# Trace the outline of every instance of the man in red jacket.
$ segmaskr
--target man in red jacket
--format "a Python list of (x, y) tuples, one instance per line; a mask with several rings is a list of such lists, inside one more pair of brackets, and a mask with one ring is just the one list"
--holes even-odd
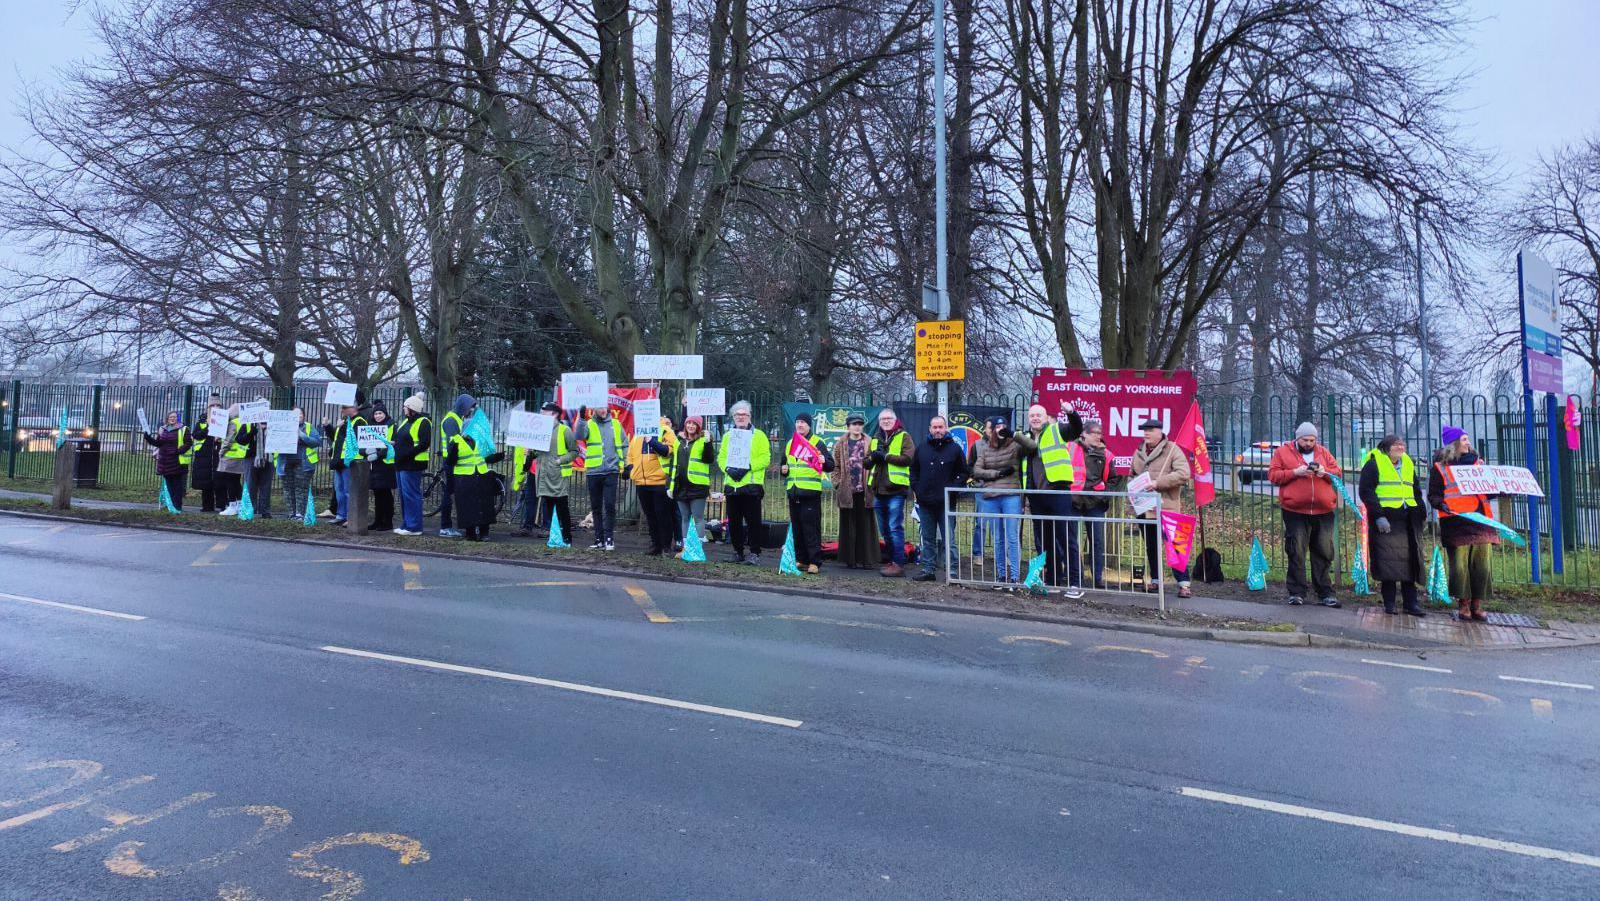
[(1295, 440), (1278, 447), (1269, 465), (1268, 478), (1278, 489), (1285, 531), (1284, 548), (1288, 562), (1287, 585), (1289, 605), (1303, 605), (1307, 592), (1305, 564), (1308, 549), (1311, 562), (1311, 582), (1322, 605), (1336, 608), (1342, 606), (1333, 595), (1330, 574), (1334, 553), (1335, 530), (1334, 511), (1339, 499), (1331, 477), (1343, 474), (1339, 464), (1328, 450), (1318, 442), (1318, 430), (1308, 421), (1296, 428)]

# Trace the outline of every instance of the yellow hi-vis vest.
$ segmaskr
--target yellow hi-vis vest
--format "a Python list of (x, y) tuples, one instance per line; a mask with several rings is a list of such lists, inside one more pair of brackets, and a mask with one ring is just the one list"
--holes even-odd
[[(513, 491), (519, 491), (527, 475), (526, 466), (527, 448), (517, 446), (514, 453)], [(568, 438), (571, 429), (563, 423), (556, 423), (553, 432), (552, 445), (553, 451), (557, 457), (566, 456), (569, 447)], [(561, 466), (561, 474), (563, 478), (570, 477), (575, 469), (570, 461)]]
[(688, 483), (700, 486), (709, 486), (711, 479), (711, 467), (709, 462), (704, 459), (704, 452), (708, 438), (703, 434), (686, 445), (681, 443), (668, 458), (665, 466), (669, 487), (675, 484), (678, 461), (681, 455), (686, 453), (688, 457), (686, 476)]
[(187, 428), (180, 425), (178, 432), (178, 464), (184, 466), (189, 466), (192, 461), (194, 450)]
[[(603, 439), (598, 422), (592, 417), (588, 422), (584, 456), (586, 472), (595, 472), (603, 463)], [(619, 470), (627, 452), (627, 443), (624, 437), (620, 421), (614, 416), (607, 422), (614, 439), (613, 446), (619, 462)]]
[(723, 434), (719, 447), (717, 457), (718, 466), (725, 472), (724, 489), (731, 490), (754, 484), (764, 486), (765, 474), (771, 460), (771, 449), (770, 442), (765, 432), (752, 426), (752, 437), (749, 468), (744, 477), (737, 479), (727, 475), (728, 465), (727, 461), (728, 439), (731, 429)]
[[(809, 493), (821, 493), (823, 485), (823, 474), (807, 463), (789, 454), (786, 445), (785, 460), (788, 470), (785, 489)], [(822, 440), (817, 435), (811, 435), (805, 439), (825, 457), (828, 453)]]
[[(1044, 468), (1046, 483), (1070, 484), (1076, 482), (1076, 470), (1072, 445), (1064, 440), (1060, 432), (1058, 423), (1052, 421), (1046, 425), (1038, 441), (1038, 456)], [(1028, 458), (1024, 456), (1020, 465), (1020, 475), (1024, 489), (1029, 487)]]
[(458, 476), (466, 475), (483, 474), (489, 470), (483, 457), (476, 447), (473, 441), (463, 433), (459, 432), (450, 439), (455, 448), (456, 455), (452, 473)]
[(410, 440), (415, 451), (412, 456), (412, 460), (416, 462), (428, 462), (430, 458), (430, 447), (419, 445), (420, 431), (423, 425), (428, 424), (429, 420), (426, 416), (420, 415), (412, 418), (409, 430)]
[[(910, 465), (900, 465), (886, 462), (889, 484), (897, 486), (910, 486)], [(909, 440), (906, 432), (901, 431), (892, 439), (886, 452), (887, 455), (904, 455), (904, 442)], [(879, 439), (875, 437), (870, 440), (868, 453), (878, 451)]]
[[(438, 439), (441, 452), (449, 446), (450, 441), (454, 434), (459, 434), (464, 427), (462, 417), (453, 411), (444, 414), (441, 420)], [(454, 427), (453, 433), (447, 427), (453, 423)]]
[(231, 459), (242, 459), (247, 456), (249, 450), (246, 444), (242, 443), (239, 439), (253, 432), (253, 426), (248, 424), (240, 423), (235, 427), (234, 441), (224, 450), (223, 457)]
[(1378, 477), (1378, 483), (1374, 491), (1382, 508), (1400, 509), (1415, 506), (1415, 472), (1413, 460), (1407, 455), (1403, 455), (1398, 470), (1387, 453), (1374, 449), (1368, 453), (1376, 462)]

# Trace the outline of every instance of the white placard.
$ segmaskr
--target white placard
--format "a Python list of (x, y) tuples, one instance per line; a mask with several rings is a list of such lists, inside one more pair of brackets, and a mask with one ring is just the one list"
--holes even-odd
[(561, 377), (562, 405), (569, 410), (585, 407), (595, 411), (607, 408), (609, 400), (609, 374), (605, 371), (590, 372), (563, 373)]
[(727, 453), (725, 470), (748, 469), (751, 463), (751, 452), (754, 433), (754, 429), (739, 429), (735, 428), (728, 431), (725, 436)]
[(282, 454), (296, 454), (299, 449), (299, 423), (293, 410), (269, 410), (266, 421), (265, 449), (267, 453)]
[(362, 451), (382, 450), (388, 446), (385, 426), (364, 425), (356, 427), (358, 449)]
[(704, 357), (700, 355), (651, 355), (637, 354), (634, 359), (634, 376), (636, 380), (699, 380), (703, 378)]
[(240, 404), (240, 422), (246, 424), (260, 424), (267, 422), (267, 416), (271, 409), (270, 402), (263, 400)]
[(685, 394), (685, 402), (688, 415), (697, 416), (718, 416), (725, 415), (726, 409), (726, 388), (702, 388), (700, 389), (686, 389)]
[(1136, 476), (1128, 483), (1127, 490), (1130, 503), (1136, 515), (1142, 515), (1156, 509), (1160, 502), (1160, 495), (1153, 488), (1153, 481), (1147, 471)]
[(1451, 473), (1461, 493), (1471, 495), (1495, 495), (1505, 493), (1501, 478), (1495, 467), (1483, 466), (1450, 466)]
[(545, 412), (530, 412), (522, 410), (515, 410), (510, 412), (505, 434), (505, 443), (510, 446), (526, 448), (542, 452), (550, 450), (556, 418)]
[(226, 437), (229, 421), (228, 409), (224, 407), (210, 407), (207, 416), (208, 435), (220, 442)]
[(659, 438), (661, 434), (661, 411), (659, 398), (635, 399), (633, 410), (633, 427), (634, 435), (649, 438)]
[(326, 387), (325, 403), (337, 406), (357, 406), (356, 398), (357, 386), (351, 383), (329, 382)]
[(143, 408), (136, 408), (136, 414), (140, 431), (145, 434), (153, 434), (146, 412)]
[(1518, 494), (1545, 497), (1544, 493), (1535, 476), (1528, 468), (1517, 466), (1489, 466), (1483, 467), (1494, 472), (1500, 482), (1502, 494)]

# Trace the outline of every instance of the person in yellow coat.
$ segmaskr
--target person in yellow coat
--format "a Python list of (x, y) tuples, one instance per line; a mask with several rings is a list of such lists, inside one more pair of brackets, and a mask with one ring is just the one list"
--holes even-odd
[(660, 556), (670, 551), (674, 540), (674, 512), (668, 495), (669, 481), (668, 471), (676, 440), (671, 421), (663, 417), (659, 423), (660, 437), (635, 434), (630, 441), (624, 473), (633, 484), (640, 507), (646, 522), (650, 539), (649, 556)]

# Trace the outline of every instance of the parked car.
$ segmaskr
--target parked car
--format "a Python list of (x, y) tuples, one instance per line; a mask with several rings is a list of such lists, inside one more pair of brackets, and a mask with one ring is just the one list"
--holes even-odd
[(1265, 481), (1271, 460), (1276, 450), (1283, 442), (1259, 441), (1249, 445), (1234, 457), (1236, 477), (1242, 485), (1248, 485), (1257, 480)]

